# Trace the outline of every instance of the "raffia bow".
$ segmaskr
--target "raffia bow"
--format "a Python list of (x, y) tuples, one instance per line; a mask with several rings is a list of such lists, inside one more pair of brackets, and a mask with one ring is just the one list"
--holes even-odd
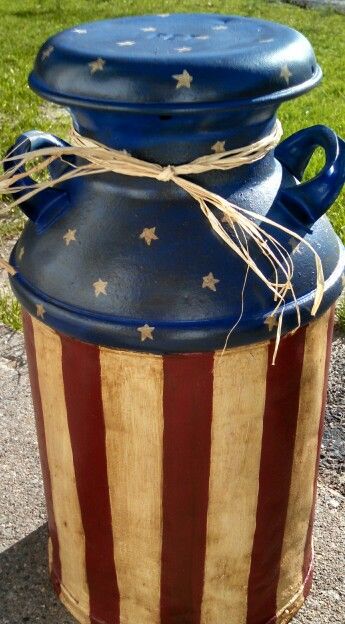
[[(185, 164), (163, 166), (136, 158), (124, 150), (113, 149), (80, 135), (73, 130), (71, 134), (71, 146), (44, 148), (18, 155), (8, 154), (4, 162), (13, 164), (10, 170), (0, 176), (0, 193), (14, 195), (24, 189), (16, 184), (23, 179), (46, 170), (53, 161), (71, 156), (80, 157), (84, 162), (74, 167), (70, 165), (69, 169), (57, 178), (35, 183), (26, 188), (25, 194), (14, 199), (14, 205), (19, 205), (43, 190), (77, 177), (101, 174), (109, 172), (136, 177), (148, 177), (163, 182), (172, 182), (194, 198), (213, 229), (218, 235), (247, 266), (247, 275), (250, 268), (272, 293), (275, 305), (271, 315), (275, 317), (280, 307), (276, 340), (276, 351), (279, 343), (286, 296), (289, 292), (295, 303), (297, 322), (296, 328), (300, 326), (300, 313), (292, 282), (294, 267), (291, 253), (273, 236), (264, 230), (257, 222), (265, 223), (293, 237), (310, 249), (314, 255), (317, 275), (314, 301), (311, 313), (314, 317), (319, 307), (324, 293), (324, 278), (320, 257), (310, 244), (293, 231), (266, 217), (245, 209), (191, 181), (182, 176), (198, 174), (213, 170), (228, 171), (260, 160), (279, 143), (282, 133), (281, 123), (277, 121), (271, 133), (250, 145), (230, 150), (205, 155)], [(249, 250), (248, 241), (253, 242), (271, 265), (274, 278), (267, 277), (256, 263)], [(224, 228), (214, 209), (218, 210), (231, 228), (233, 237)], [(2, 259), (0, 264), (12, 275), (16, 272), (14, 268)], [(243, 310), (243, 290), (242, 292), (242, 312)]]

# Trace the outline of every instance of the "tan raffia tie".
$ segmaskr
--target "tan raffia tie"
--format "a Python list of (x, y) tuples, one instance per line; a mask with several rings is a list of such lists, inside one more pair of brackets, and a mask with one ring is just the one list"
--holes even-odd
[[(202, 173), (213, 170), (226, 171), (259, 161), (278, 144), (282, 135), (281, 123), (277, 121), (270, 134), (247, 146), (221, 152), (204, 155), (186, 164), (163, 166), (136, 158), (125, 151), (113, 149), (83, 136), (72, 130), (70, 146), (43, 148), (16, 156), (8, 154), (4, 162), (13, 163), (13, 167), (0, 176), (0, 194), (16, 194), (24, 189), (20, 186), (16, 186), (16, 182), (45, 170), (55, 160), (73, 156), (81, 158), (84, 162), (76, 166), (71, 165), (67, 171), (57, 178), (35, 183), (28, 187), (23, 196), (16, 198), (13, 205), (19, 205), (43, 190), (77, 177), (101, 174), (109, 172), (136, 177), (148, 177), (164, 182), (172, 182), (181, 188), (194, 199), (216, 233), (243, 261), (259, 278), (273, 294), (275, 305), (272, 316), (282, 307), (278, 321), (276, 349), (279, 343), (286, 295), (290, 292), (295, 303), (297, 319), (297, 329), (300, 325), (300, 313), (292, 282), (294, 268), (291, 253), (273, 236), (265, 231), (257, 222), (265, 223), (293, 237), (310, 249), (314, 255), (317, 275), (314, 301), (311, 313), (314, 317), (319, 307), (324, 293), (324, 278), (320, 257), (310, 244), (293, 231), (268, 218), (245, 209), (189, 180), (182, 176)], [(272, 266), (274, 279), (268, 278), (261, 270), (249, 252), (247, 242), (252, 240)], [(214, 209), (220, 211), (231, 228), (233, 237), (224, 229)], [(1, 266), (13, 275), (16, 271), (5, 261), (1, 259)], [(283, 277), (281, 282), (278, 278), (279, 270)]]

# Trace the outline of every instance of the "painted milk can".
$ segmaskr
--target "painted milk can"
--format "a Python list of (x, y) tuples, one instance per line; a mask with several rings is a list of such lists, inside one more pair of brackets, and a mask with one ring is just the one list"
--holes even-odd
[[(13, 291), (21, 302), (49, 520), (49, 558), (52, 581), (59, 598), (79, 622), (98, 624), (267, 624), (289, 622), (310, 590), (313, 566), (312, 534), (318, 461), (324, 411), (334, 304), (342, 289), (343, 248), (324, 214), (341, 190), (345, 177), (345, 145), (331, 129), (321, 125), (301, 130), (252, 162), (224, 170), (211, 168), (184, 178), (256, 215), (268, 237), (273, 221), (283, 227), (275, 235), (292, 260), (294, 294), (285, 293), (277, 354), (273, 365), (278, 323), (272, 292), (244, 260), (248, 247), (259, 268), (267, 270), (267, 259), (223, 216), (222, 229), (243, 248), (241, 258), (214, 229), (194, 198), (173, 180), (174, 168), (209, 154), (219, 155), (254, 143), (273, 133), (278, 105), (315, 87), (322, 75), (308, 40), (292, 28), (262, 20), (212, 14), (163, 14), (100, 21), (71, 28), (49, 39), (40, 50), (29, 83), (41, 96), (70, 108), (75, 135), (121, 152), (122, 156), (160, 165), (164, 173), (154, 178), (99, 169), (95, 175), (68, 176), (75, 166), (83, 167), (79, 156), (68, 155), (48, 164), (51, 180), (36, 195), (30, 194), (34, 184), (27, 175), (18, 182), (22, 208), (29, 219), (11, 255)], [(21, 136), (10, 154), (68, 145), (52, 135), (33, 130)], [(312, 180), (301, 181), (310, 157), (319, 145), (325, 152), (325, 166)], [(317, 280), (313, 250), (319, 255), (324, 277), (323, 296), (316, 314), (312, 315)], [(296, 330), (297, 307), (301, 321)]]

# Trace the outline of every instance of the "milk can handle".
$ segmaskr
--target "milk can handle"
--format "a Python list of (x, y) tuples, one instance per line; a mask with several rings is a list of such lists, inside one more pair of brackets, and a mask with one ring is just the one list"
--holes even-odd
[[(20, 204), (22, 210), (36, 225), (38, 231), (42, 231), (47, 227), (66, 210), (70, 207), (69, 197), (66, 192), (58, 188), (49, 188), (43, 190)], [(18, 137), (15, 143), (8, 152), (8, 155), (14, 156), (35, 150), (47, 147), (61, 147), (69, 145), (54, 135), (33, 130), (25, 133)], [(60, 161), (54, 161), (48, 168), (50, 174), (52, 178), (56, 178), (65, 172), (69, 167), (68, 163)], [(18, 196), (25, 196), (25, 194), (35, 182), (29, 176), (15, 183), (22, 187), (24, 191), (19, 191)], [(9, 171), (13, 166), (13, 161), (5, 161), (4, 166), (5, 171)], [(20, 169), (16, 172), (24, 170)]]
[(297, 180), (301, 180), (313, 153), (318, 146), (324, 149), (326, 162), (319, 174), (310, 181), (303, 182), (295, 186), (282, 189), (279, 194), (279, 198), (285, 206), (289, 207), (296, 217), (306, 226), (311, 226), (328, 210), (339, 194), (345, 182), (345, 142), (338, 137), (334, 131), (324, 125), (317, 125), (302, 130), (285, 139), (275, 150), (275, 156), (280, 162)]

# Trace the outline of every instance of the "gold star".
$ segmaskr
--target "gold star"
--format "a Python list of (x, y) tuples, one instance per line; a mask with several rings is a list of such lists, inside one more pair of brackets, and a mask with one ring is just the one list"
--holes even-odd
[(216, 153), (221, 153), (225, 151), (225, 141), (218, 141), (213, 144), (211, 149)]
[(271, 332), (272, 331), (274, 327), (278, 327), (278, 321), (274, 315), (269, 315), (268, 317), (267, 315), (265, 322), (264, 320), (264, 324), (268, 326), (269, 332)]
[(289, 241), (288, 242), (292, 250), (292, 253), (297, 252), (297, 253), (301, 253), (300, 249), (298, 249), (299, 245), (300, 245), (300, 241), (294, 237), (290, 237)]
[(152, 334), (155, 329), (155, 327), (151, 327), (147, 324), (143, 325), (145, 326), (139, 327), (138, 326), (137, 330), (141, 335), (141, 342), (145, 341), (147, 339), (153, 340), (153, 336)]
[(207, 40), (209, 39), (209, 35), (198, 35), (194, 37), (196, 38), (194, 39), (201, 40)]
[(123, 41), (117, 42), (117, 45), (122, 47), (126, 47), (135, 45), (135, 41), (127, 40), (125, 41)]
[(193, 48), (189, 47), (183, 46), (185, 47), (179, 47), (174, 49), (180, 53), (183, 53), (191, 51), (192, 49)]
[(23, 257), (25, 250), (24, 246), (22, 246), (19, 251), (18, 256), (19, 261), (21, 261)]
[(231, 217), (229, 216), (231, 215), (224, 214), (221, 219), (222, 222), (226, 223), (231, 226), (233, 226), (233, 222)]
[(154, 27), (144, 27), (140, 29), (144, 32), (155, 32), (157, 29)]
[(218, 31), (222, 30), (226, 30), (229, 28), (225, 25), (216, 25), (218, 26), (213, 26), (212, 29)]
[(290, 78), (293, 74), (292, 73), (289, 69), (287, 64), (286, 64), (281, 68), (280, 78), (283, 78), (286, 82), (287, 86), (289, 84)]
[(158, 240), (159, 238), (155, 233), (156, 227), (151, 227), (153, 228), (144, 228), (142, 232), (139, 236), (140, 239), (144, 239), (148, 246), (150, 246), (152, 241), (154, 240)]
[(54, 50), (54, 46), (50, 45), (42, 52), (42, 57), (41, 55), (42, 61), (43, 61), (49, 58), (52, 53)]
[(214, 277), (213, 273), (211, 271), (207, 276), (203, 276), (203, 279), (202, 288), (208, 288), (213, 291), (216, 291), (216, 286), (215, 286), (220, 280)]
[(65, 241), (67, 247), (69, 245), (71, 241), (76, 241), (75, 235), (76, 233), (76, 229), (68, 229), (68, 231), (64, 234), (63, 238)]
[(93, 61), (88, 64), (90, 69), (91, 74), (93, 74), (97, 72), (98, 71), (103, 71), (106, 62), (104, 59), (100, 58), (97, 59)]
[(106, 289), (107, 287), (108, 282), (107, 281), (103, 281), (100, 277), (95, 283), (94, 281), (93, 286), (95, 290), (95, 296), (98, 297), (100, 293), (101, 294), (107, 295)]
[(181, 87), (190, 88), (191, 86), (191, 82), (193, 81), (193, 77), (190, 75), (186, 69), (184, 69), (182, 74), (176, 74), (172, 76), (177, 82), (176, 87), (176, 89), (183, 88)]
[(36, 304), (36, 313), (37, 317), (42, 318), (43, 320), (44, 316), (45, 312), (46, 312), (44, 306), (41, 304)]

